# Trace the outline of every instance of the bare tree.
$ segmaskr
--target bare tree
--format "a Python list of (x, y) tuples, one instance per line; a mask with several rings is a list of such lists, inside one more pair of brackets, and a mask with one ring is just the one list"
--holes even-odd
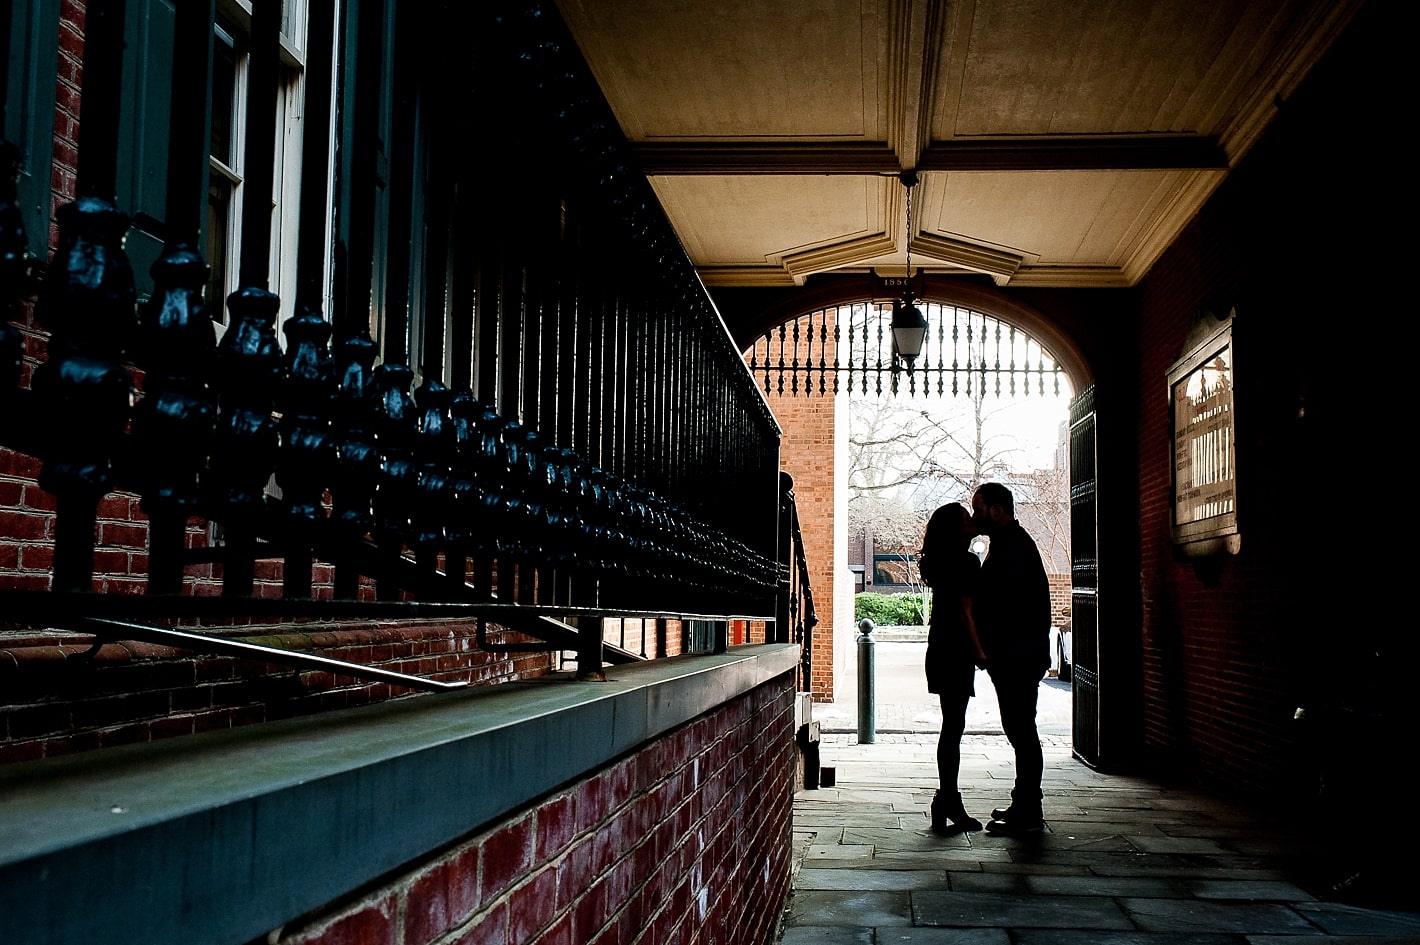
[(850, 399), (848, 484), (850, 527), (871, 527), (882, 546), (902, 531), (903, 512), (914, 513), (915, 529), (900, 547), (906, 548), (919, 538), (927, 515), (939, 504), (969, 496), (980, 482), (1004, 476), (1011, 467), (1017, 443), (1013, 435), (989, 433), (987, 428), (998, 409), (989, 403), (990, 397), (978, 388), (968, 397), (954, 399), (935, 412), (923, 409), (920, 402), (886, 397)]
[(946, 501), (968, 501), (980, 482), (997, 481), (1009, 483), (1043, 543), (1041, 550), (1068, 562), (1069, 518), (1068, 491), (1065, 469), (1021, 471), (1018, 439), (1008, 432), (1010, 421), (1005, 415), (1011, 403), (975, 384), (969, 392), (941, 403), (940, 409), (925, 410), (920, 399), (882, 397), (850, 399), (849, 442), (849, 533), (871, 539), (868, 544), (879, 554), (904, 555), (897, 582), (921, 589), (914, 558), (931, 512)]
[(1070, 514), (1068, 468), (1054, 467), (1013, 476), (1010, 484), (1016, 496), (1017, 516), (1036, 542), (1049, 571), (1060, 573), (1068, 571), (1070, 558)]

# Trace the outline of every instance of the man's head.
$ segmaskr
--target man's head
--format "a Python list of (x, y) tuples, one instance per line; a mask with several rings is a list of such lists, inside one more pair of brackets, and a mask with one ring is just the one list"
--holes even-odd
[(1013, 495), (1004, 484), (989, 481), (979, 486), (972, 497), (973, 522), (978, 532), (988, 536), (995, 534), (1002, 527), (1014, 522), (1014, 506)]

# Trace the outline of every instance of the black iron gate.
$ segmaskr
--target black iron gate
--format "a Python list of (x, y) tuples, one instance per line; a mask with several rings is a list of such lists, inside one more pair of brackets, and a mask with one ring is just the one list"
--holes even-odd
[(1102, 753), (1100, 717), (1101, 695), (1099, 674), (1098, 525), (1098, 495), (1096, 435), (1095, 388), (1092, 384), (1073, 399), (1070, 408), (1070, 484), (1071, 572), (1072, 576), (1071, 609), (1073, 651), (1073, 753), (1088, 765), (1099, 765)]

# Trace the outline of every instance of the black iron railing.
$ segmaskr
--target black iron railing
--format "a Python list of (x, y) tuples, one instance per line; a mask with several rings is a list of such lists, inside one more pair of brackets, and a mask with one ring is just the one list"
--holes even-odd
[(788, 549), (786, 572), (783, 577), (786, 587), (780, 598), (783, 609), (778, 618), (782, 624), (791, 628), (791, 639), (802, 647), (800, 668), (799, 691), (812, 692), (813, 646), (813, 633), (818, 621), (814, 605), (809, 573), (791, 475), (781, 472), (781, 546)]
[(922, 351), (910, 369), (894, 355), (891, 328), (892, 304), (879, 302), (839, 305), (817, 310), (765, 332), (747, 353), (752, 373), (766, 392), (780, 396), (831, 396), (839, 394), (954, 397), (964, 395), (1059, 397), (1068, 386), (1064, 368), (1038, 341), (1019, 328), (994, 317), (961, 306), (919, 301), (929, 324)]
[[(300, 236), (278, 247), (297, 256), (296, 312), (278, 325), (282, 300), (269, 289), (270, 180), (271, 113), (249, 108), (241, 286), (224, 301), (202, 298), (209, 271), (198, 247), (209, 143), (204, 134), (211, 5), (176, 5), (165, 250), (152, 269), (152, 293), (139, 292), (123, 241), (133, 219), (113, 204), (125, 8), (121, 0), (91, 0), (87, 7), (76, 197), (58, 210), (59, 240), (29, 314), (23, 229), (13, 208), (13, 160), (0, 167), (0, 297), (19, 329), (0, 319), (0, 446), (39, 460), (38, 486), (54, 497), (52, 587), (45, 594), (4, 590), (7, 618), (185, 645), (159, 622), (221, 616), (476, 616), (579, 650), (581, 660), (599, 667), (604, 653), (600, 622), (609, 615), (710, 621), (716, 646), (729, 619), (767, 620), (771, 639), (807, 638), (813, 611), (800, 549), (794, 560), (775, 523), (788, 501), (778, 488), (779, 429), (628, 151), (587, 70), (549, 5), (463, 11), (455, 24), (427, 21), (414, 4), (390, 8), (403, 28), (392, 58), (372, 17), (350, 23), (356, 42), (339, 42), (333, 4), (311, 1)], [(93, 593), (107, 565), (95, 561), (100, 505), (117, 493), (136, 495), (148, 529), (143, 601)], [(480, 107), (481, 132), (521, 133), (542, 189), (516, 200), (467, 158), (467, 112)], [(274, 100), (280, 31), (278, 3), (252, 4), (250, 100)], [(371, 111), (374, 99), (397, 91), (445, 114), (418, 126), (418, 140), (390, 142)], [(393, 190), (391, 231), (378, 242), (359, 224), (331, 237), (330, 219), (367, 219), (377, 191)], [(438, 235), (418, 272), (390, 264), (399, 235), (420, 227)], [(378, 265), (403, 307), (371, 333), (371, 274)], [(425, 175), (377, 182), (368, 156), (389, 146), (392, 165), (424, 156)], [(327, 48), (358, 51), (336, 67), (355, 102), (333, 100), (320, 81)], [(476, 55), (427, 74), (450, 29), (467, 30)], [(220, 563), (221, 606), (191, 593), (194, 563)], [(341, 108), (359, 116), (340, 155), (325, 145)], [(324, 291), (325, 257), (334, 238), (333, 290)], [(312, 577), (317, 561), (334, 568), (328, 588)], [(278, 563), (280, 595), (260, 562)]]

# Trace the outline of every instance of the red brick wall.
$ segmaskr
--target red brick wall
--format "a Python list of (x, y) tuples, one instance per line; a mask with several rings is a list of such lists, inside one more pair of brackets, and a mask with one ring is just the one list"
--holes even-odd
[[(0, 627), (0, 765), (352, 707), (416, 694), (411, 690), (384, 682), (130, 641), (107, 642), (91, 653), (93, 639), (84, 633)], [(357, 626), (312, 623), (245, 629), (239, 638), (245, 642), (305, 652), (407, 674), (486, 685), (544, 675), (555, 667), (552, 653), (493, 653), (478, 648), (475, 627), (471, 622), (431, 621), (412, 624), (366, 621)], [(489, 630), (490, 642), (527, 641), (522, 635)]]
[(1068, 616), (1067, 611), (1071, 603), (1071, 578), (1069, 574), (1048, 575), (1051, 603), (1052, 624), (1060, 625)]
[(791, 882), (793, 678), (787, 675), (672, 732), (580, 782), (541, 798), (502, 822), (389, 878), (385, 883), (283, 932), (271, 941), (284, 945), (506, 945), (761, 945), (772, 940)]
[[(54, 133), (53, 176), (54, 209), (74, 199), (76, 194), (80, 99), (84, 27), (86, 4), (83, 0), (65, 0), (61, 2), (56, 84), (56, 113)], [(50, 247), (58, 245), (58, 226), (51, 222)]]
[[(1373, 46), (1348, 46), (1344, 37), (1324, 65), (1285, 103), (1273, 127), (1151, 271), (1140, 287), (1140, 353), (1136, 383), (1139, 460), (1139, 538), (1145, 742), (1154, 757), (1215, 785), (1274, 799), (1281, 791), (1306, 798), (1316, 791), (1315, 777), (1298, 777), (1297, 768), (1322, 761), (1293, 717), (1296, 707), (1340, 705), (1377, 712), (1396, 691), (1375, 657), (1401, 625), (1367, 618), (1365, 601), (1381, 598), (1347, 589), (1366, 569), (1349, 558), (1345, 538), (1358, 520), (1332, 502), (1365, 473), (1334, 473), (1374, 441), (1357, 430), (1360, 418), (1384, 414), (1384, 405), (1403, 402), (1374, 371), (1355, 378), (1340, 370), (1353, 323), (1390, 311), (1394, 297), (1381, 284), (1325, 267), (1276, 268), (1281, 261), (1313, 259), (1317, 234), (1362, 232), (1369, 224), (1368, 209), (1390, 200), (1393, 182), (1373, 165), (1374, 153), (1339, 142), (1317, 144), (1337, 122), (1355, 124), (1381, 104), (1367, 102), (1377, 55)], [(1191, 559), (1172, 543), (1169, 524), (1171, 446), (1165, 372), (1184, 352), (1191, 317), (1204, 304), (1222, 318), (1235, 308), (1233, 332), (1238, 553)], [(1361, 745), (1376, 726), (1355, 725), (1344, 740)], [(1373, 792), (1374, 753), (1359, 751)]]
[[(781, 394), (775, 385), (765, 396), (784, 433), (781, 443), (781, 470), (792, 476), (818, 623), (813, 638), (811, 691), (816, 702), (831, 702), (834, 698), (833, 658), (834, 588), (838, 569), (846, 563), (839, 560), (834, 544), (836, 468), (835, 459), (835, 398), (831, 395), (794, 393), (788, 388)], [(831, 364), (835, 356), (833, 337), (834, 323), (831, 309), (825, 326), (826, 338), (822, 357)], [(747, 362), (753, 355), (762, 362), (770, 358), (769, 343), (761, 340), (753, 350), (745, 353)]]
[[(1275, 604), (1275, 576), (1257, 531), (1266, 499), (1254, 492), (1251, 508), (1245, 507), (1248, 487), (1267, 475), (1246, 433), (1245, 416), (1258, 417), (1246, 385), (1235, 389), (1238, 435), (1236, 449), (1242, 552), (1195, 561), (1178, 553), (1171, 536), (1170, 478), (1172, 450), (1165, 376), (1172, 363), (1182, 355), (1191, 318), (1207, 295), (1229, 296), (1228, 241), (1207, 231), (1220, 223), (1217, 203), (1183, 235), (1150, 274), (1143, 295), (1138, 414), (1140, 461), (1140, 525), (1144, 738), (1150, 753), (1214, 783), (1258, 791), (1269, 789), (1294, 734), (1291, 717), (1295, 702), (1282, 666), (1286, 645)], [(1238, 349), (1237, 370), (1258, 377), (1271, 370), (1262, 351)]]

